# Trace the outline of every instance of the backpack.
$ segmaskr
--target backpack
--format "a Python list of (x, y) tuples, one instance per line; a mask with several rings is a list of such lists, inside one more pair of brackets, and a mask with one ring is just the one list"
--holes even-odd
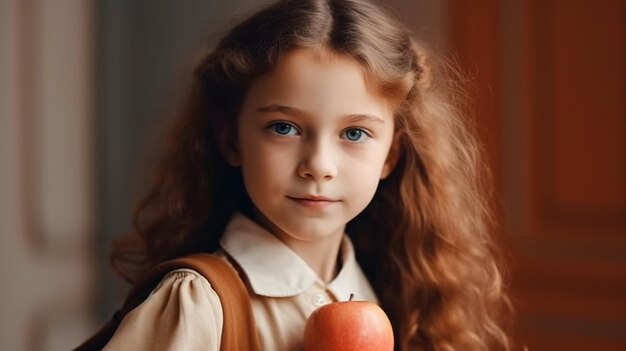
[(224, 260), (211, 254), (201, 253), (190, 255), (160, 263), (150, 270), (132, 289), (125, 301), (122, 308), (115, 313), (111, 320), (106, 323), (97, 333), (75, 349), (77, 351), (101, 350), (107, 344), (114, 334), (125, 315), (144, 301), (159, 283), (167, 273), (177, 269), (188, 268), (196, 271), (207, 279), (219, 297), (223, 311), (223, 326), (221, 338), (221, 350), (247, 350), (256, 351), (261, 349), (248, 292), (244, 284), (238, 274), (232, 266)]

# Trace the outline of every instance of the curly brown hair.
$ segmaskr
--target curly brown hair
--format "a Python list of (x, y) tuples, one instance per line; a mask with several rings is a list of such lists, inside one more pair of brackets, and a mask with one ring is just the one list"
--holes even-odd
[(115, 244), (112, 257), (114, 267), (129, 281), (157, 262), (189, 253), (216, 250), (227, 222), (235, 211), (251, 212), (251, 203), (245, 191), (240, 169), (228, 165), (219, 147), (235, 128), (240, 107), (251, 82), (274, 67), (286, 53), (295, 48), (306, 47), (332, 51), (350, 58), (361, 66), (368, 83), (395, 103), (396, 142), (401, 154), (393, 173), (381, 183), (370, 205), (347, 225), (347, 232), (355, 244), (357, 258), (377, 293), (394, 326), (397, 350), (506, 350), (511, 349), (507, 326), (512, 312), (504, 287), (499, 247), (493, 235), (494, 223), (490, 213), (487, 171), (477, 142), (470, 131), (461, 81), (452, 65), (432, 54), (411, 38), (407, 29), (372, 4), (355, 0), (284, 0), (271, 5), (253, 15), (232, 29), (202, 60), (195, 70), (189, 96), (171, 128), (152, 188), (138, 204), (134, 217), (136, 233), (119, 239)]

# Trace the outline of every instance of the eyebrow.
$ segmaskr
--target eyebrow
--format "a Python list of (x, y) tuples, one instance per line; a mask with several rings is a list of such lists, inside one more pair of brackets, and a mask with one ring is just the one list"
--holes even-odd
[[(291, 116), (302, 116), (307, 114), (296, 108), (288, 106), (276, 104), (271, 104), (271, 105), (260, 107), (256, 109), (257, 112), (266, 113), (272, 113), (276, 112), (285, 114)], [(355, 114), (348, 114), (341, 117), (351, 122), (369, 121), (377, 123), (384, 124), (385, 120), (378, 116), (370, 114)]]

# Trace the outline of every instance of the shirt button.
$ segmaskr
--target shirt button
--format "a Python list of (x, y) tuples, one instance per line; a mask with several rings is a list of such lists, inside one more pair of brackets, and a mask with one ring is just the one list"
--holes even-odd
[(322, 293), (317, 293), (313, 295), (313, 301), (314, 305), (319, 306), (325, 305), (329, 303), (329, 301), (327, 297)]

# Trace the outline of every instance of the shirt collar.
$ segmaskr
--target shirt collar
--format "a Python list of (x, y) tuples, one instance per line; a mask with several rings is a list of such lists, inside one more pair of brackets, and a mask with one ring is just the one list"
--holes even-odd
[(288, 297), (300, 294), (317, 283), (329, 290), (338, 301), (347, 301), (351, 293), (355, 294), (355, 300), (363, 300), (376, 301), (376, 297), (366, 278), (355, 259), (353, 246), (348, 237), (344, 236), (340, 250), (342, 267), (336, 278), (327, 285), (322, 282), (315, 273), (302, 259), (280, 240), (252, 220), (240, 213), (235, 213), (227, 227), (220, 242), (222, 248), (239, 266), (247, 278), (253, 291), (259, 295), (271, 297)]

